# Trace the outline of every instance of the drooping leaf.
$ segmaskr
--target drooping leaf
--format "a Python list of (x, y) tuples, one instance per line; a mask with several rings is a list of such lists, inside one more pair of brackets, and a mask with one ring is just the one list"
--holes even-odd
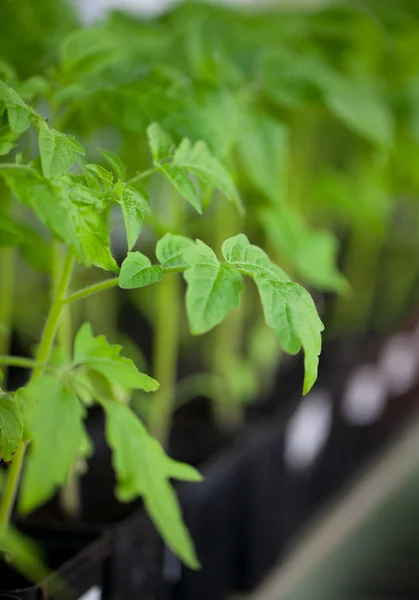
[(192, 205), (199, 214), (202, 214), (202, 209), (200, 196), (196, 187), (190, 176), (190, 170), (181, 165), (165, 164), (160, 167), (162, 172), (179, 193), (183, 197)]
[(164, 270), (176, 270), (185, 268), (189, 265), (183, 258), (183, 254), (188, 248), (192, 248), (195, 244), (191, 239), (181, 235), (166, 233), (158, 242), (156, 246), (156, 256)]
[(285, 351), (292, 354), (296, 353), (303, 347), (305, 354), (305, 370), (304, 393), (308, 392), (317, 377), (318, 356), (321, 349), (321, 332), (324, 328), (312, 299), (308, 292), (299, 285), (291, 281), (287, 275), (276, 265), (269, 258), (263, 250), (256, 246), (252, 245), (244, 234), (240, 234), (225, 241), (222, 248), (223, 254), (228, 262), (232, 264), (242, 273), (253, 277), (257, 285), (263, 306), (266, 323), (273, 329), (280, 344)]
[(93, 265), (111, 272), (118, 273), (119, 269), (118, 265), (112, 255), (108, 227), (106, 222), (98, 210), (97, 205), (78, 205), (77, 218), (78, 224), (77, 231), (78, 239), (82, 249), (82, 260), (88, 266)]
[(38, 138), (42, 169), (44, 176), (48, 178), (62, 174), (74, 164), (76, 158), (76, 154), (86, 154), (83, 148), (74, 137), (49, 128), (45, 122), (39, 121), (38, 125), (39, 129)]
[(121, 501), (129, 502), (139, 496), (143, 497), (147, 511), (167, 544), (189, 567), (197, 569), (199, 565), (190, 536), (183, 522), (180, 507), (174, 491), (169, 482), (169, 478), (180, 478), (192, 481), (200, 481), (200, 476), (191, 466), (179, 464), (167, 457), (160, 445), (149, 435), (141, 422), (127, 406), (119, 403), (109, 401), (105, 403), (106, 418), (106, 437), (113, 451), (113, 462), (118, 481), (117, 494)]
[(122, 264), (119, 279), (119, 286), (124, 289), (134, 289), (147, 286), (160, 281), (163, 274), (161, 265), (152, 265), (150, 260), (144, 255), (139, 252), (129, 252)]
[(239, 196), (232, 177), (219, 160), (211, 152), (205, 142), (199, 141), (194, 144), (188, 139), (183, 139), (175, 152), (173, 159), (173, 164), (186, 170), (194, 174), (199, 181), (204, 184), (210, 184), (221, 191), (230, 201), (240, 203)]
[(183, 256), (189, 267), (184, 274), (188, 287), (186, 295), (186, 306), (190, 329), (193, 335), (198, 335), (206, 332), (222, 321), (229, 311), (239, 306), (239, 299), (243, 286), (241, 282), (241, 275), (234, 265), (226, 263), (221, 264), (212, 250), (198, 239), (195, 246), (186, 250)]
[(298, 284), (291, 282), (283, 282), (270, 278), (265, 275), (257, 275), (255, 279), (261, 298), (266, 322), (274, 331), (279, 342), (286, 351), (293, 354), (299, 351), (303, 346), (304, 354), (305, 374), (303, 391), (304, 395), (311, 389), (317, 377), (318, 357), (321, 350), (321, 332), (324, 328), (312, 299), (308, 292)]
[(173, 152), (175, 145), (171, 137), (159, 124), (154, 122), (149, 125), (147, 129), (147, 136), (152, 155), (154, 161), (159, 162), (163, 159), (169, 157)]
[(19, 508), (22, 513), (27, 514), (45, 502), (53, 495), (57, 488), (65, 484), (78, 456), (80, 446), (84, 435), (83, 420), (85, 410), (75, 394), (66, 386), (65, 382), (56, 376), (44, 375), (29, 385), (25, 393), (30, 395), (33, 406), (31, 411), (28, 425), (32, 440), (26, 464), (19, 501)]
[(23, 416), (18, 404), (15, 403), (12, 395), (6, 394), (0, 392), (0, 458), (6, 462), (11, 461), (16, 450), (22, 439), (23, 433)]
[(122, 210), (125, 226), (128, 246), (128, 250), (131, 250), (135, 244), (141, 231), (144, 214), (147, 203), (146, 199), (136, 190), (127, 186), (123, 186), (122, 192), (119, 200)]
[(85, 323), (80, 328), (76, 336), (74, 346), (74, 360), (77, 365), (85, 365), (104, 376), (109, 381), (120, 385), (127, 389), (139, 389), (149, 392), (158, 389), (158, 382), (145, 374), (139, 372), (131, 359), (119, 356), (122, 349), (120, 345), (111, 345), (103, 335), (95, 337), (89, 324)]

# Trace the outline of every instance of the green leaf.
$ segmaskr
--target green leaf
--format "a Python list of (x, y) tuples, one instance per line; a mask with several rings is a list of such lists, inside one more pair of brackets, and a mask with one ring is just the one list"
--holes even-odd
[(66, 385), (64, 381), (52, 375), (45, 375), (29, 385), (25, 393), (30, 396), (33, 406), (30, 416), (28, 425), (32, 440), (26, 464), (19, 501), (19, 508), (22, 513), (27, 514), (44, 503), (53, 495), (57, 488), (65, 484), (77, 459), (84, 434), (83, 421), (85, 410), (76, 396)]
[(266, 275), (285, 282), (291, 280), (284, 271), (270, 260), (267, 254), (259, 247), (251, 244), (245, 234), (238, 234), (237, 236), (230, 238), (223, 243), (222, 248), (223, 255), (228, 262), (234, 265), (243, 273), (252, 277), (259, 275)]
[(30, 115), (33, 111), (29, 108), (16, 92), (12, 88), (2, 81), (0, 81), (0, 103), (4, 102), (7, 109), (9, 125), (11, 130), (16, 134), (22, 134), (31, 125)]
[(18, 224), (12, 219), (4, 213), (0, 212), (0, 248), (8, 247), (18, 245), (24, 241), (24, 235)]
[(125, 226), (128, 246), (128, 250), (132, 249), (136, 242), (141, 230), (144, 217), (144, 209), (147, 204), (146, 199), (136, 190), (130, 187), (124, 186), (122, 192), (121, 198), (119, 200), (122, 210)]
[(204, 184), (210, 184), (221, 191), (229, 200), (240, 204), (239, 196), (233, 180), (231, 176), (219, 160), (211, 152), (205, 142), (199, 141), (193, 144), (187, 139), (183, 139), (175, 152), (173, 159), (173, 164), (186, 170), (194, 174), (199, 181)]
[(286, 351), (292, 354), (297, 353), (303, 346), (304, 352), (305, 375), (303, 393), (306, 394), (312, 387), (317, 377), (318, 359), (321, 349), (321, 333), (324, 327), (319, 317), (314, 303), (308, 292), (296, 283), (278, 281), (261, 274), (256, 276), (255, 280), (261, 297), (266, 323), (273, 329), (280, 344)]
[(149, 435), (141, 422), (126, 405), (110, 401), (105, 404), (106, 417), (106, 437), (113, 451), (113, 462), (118, 481), (117, 496), (121, 501), (128, 502), (139, 496), (143, 497), (146, 509), (168, 546), (190, 567), (195, 569), (199, 567), (192, 541), (182, 519), (182, 515), (176, 495), (168, 480), (173, 477), (196, 481), (200, 479), (199, 474), (191, 467), (179, 464), (167, 457), (160, 445)]
[(220, 264), (214, 252), (205, 244), (197, 239), (195, 247), (186, 250), (183, 256), (189, 267), (185, 272), (184, 277), (188, 284), (186, 296), (186, 307), (191, 333), (197, 335), (207, 332), (223, 320), (230, 310), (238, 308), (240, 293), (243, 289), (241, 273), (233, 265), (226, 263)]
[(172, 270), (176, 271), (187, 267), (188, 263), (184, 260), (183, 255), (188, 248), (192, 248), (195, 244), (191, 239), (181, 235), (166, 233), (158, 242), (156, 246), (156, 256), (160, 263), (163, 269), (167, 271)]
[(162, 172), (181, 195), (183, 197), (192, 205), (199, 214), (202, 214), (201, 200), (196, 187), (190, 177), (190, 170), (182, 166), (170, 164), (160, 166)]
[(325, 74), (320, 81), (325, 97), (325, 101), (331, 111), (351, 129), (372, 142), (389, 148), (393, 144), (394, 128), (392, 115), (390, 110), (373, 86), (371, 81), (365, 79), (341, 78), (331, 74)]
[(249, 178), (254, 186), (274, 202), (281, 201), (284, 197), (286, 182), (289, 151), (289, 133), (287, 128), (267, 115), (252, 110), (244, 116), (241, 134), (239, 138), (239, 153), (243, 166), (245, 176)]
[(147, 129), (147, 135), (149, 144), (154, 161), (158, 162), (172, 155), (175, 145), (169, 134), (157, 123), (151, 123)]
[(85, 154), (84, 150), (74, 137), (49, 128), (45, 122), (40, 121), (38, 125), (39, 129), (38, 140), (41, 159), (42, 170), (45, 177), (49, 178), (63, 173), (69, 169), (74, 163), (76, 158), (76, 154)]
[(96, 174), (99, 179), (104, 182), (108, 185), (112, 185), (113, 181), (113, 177), (112, 173), (103, 167), (99, 165), (95, 164), (87, 164), (86, 163), (85, 168), (92, 172)]
[(107, 223), (100, 213), (97, 206), (93, 204), (91, 205), (79, 205), (77, 215), (78, 226), (77, 231), (78, 239), (81, 245), (83, 262), (88, 266), (93, 265), (111, 272), (118, 273), (119, 269), (118, 265), (112, 255), (110, 245), (110, 241), (108, 227)]
[(119, 279), (119, 286), (124, 289), (134, 289), (147, 286), (160, 281), (163, 274), (161, 265), (152, 265), (150, 260), (144, 255), (139, 252), (129, 252), (122, 264)]
[(326, 291), (345, 291), (348, 287), (347, 281), (338, 270), (336, 263), (338, 248), (337, 241), (333, 234), (325, 230), (313, 230), (305, 223), (300, 215), (289, 207), (283, 205), (273, 209), (269, 208), (260, 212), (260, 219), (271, 243), (293, 268), (303, 281), (314, 286), (318, 289)]
[(17, 165), (16, 168), (9, 168), (5, 170), (0, 170), (7, 184), (22, 204), (30, 207), (44, 224), (66, 244), (74, 248), (80, 248), (77, 229), (77, 213), (67, 194), (55, 186), (48, 180), (42, 178), (35, 169)]
[(109, 382), (119, 384), (127, 389), (140, 389), (147, 392), (156, 390), (159, 386), (158, 382), (146, 375), (138, 371), (133, 361), (120, 355), (122, 347), (118, 345), (111, 345), (102, 334), (94, 338), (91, 327), (88, 323), (84, 323), (80, 328), (76, 336), (74, 346), (74, 360), (77, 365), (85, 365), (104, 376)]
[(104, 150), (100, 150), (101, 155), (103, 156), (118, 177), (123, 180), (125, 179), (126, 167), (120, 158), (120, 157), (110, 152)]
[(7, 462), (12, 460), (14, 454), (22, 439), (23, 433), (23, 417), (18, 404), (15, 403), (12, 395), (0, 393), (0, 458)]

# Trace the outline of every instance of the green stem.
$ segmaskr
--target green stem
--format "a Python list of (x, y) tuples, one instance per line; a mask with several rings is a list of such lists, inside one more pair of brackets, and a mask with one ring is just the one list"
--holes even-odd
[(40, 368), (45, 370), (56, 371), (55, 367), (30, 359), (28, 359), (23, 357), (7, 355), (0, 355), (0, 365), (5, 365), (18, 367), (32, 370), (36, 368)]
[(64, 299), (63, 304), (67, 304), (72, 303), (77, 301), (91, 296), (98, 293), (118, 286), (119, 282), (119, 278), (115, 277), (86, 287), (79, 290), (69, 295)]
[(128, 181), (128, 184), (131, 184), (146, 178), (151, 175), (156, 173), (160, 170), (156, 167), (154, 167), (147, 170), (137, 174), (132, 178)]
[(166, 274), (156, 290), (157, 300), (155, 323), (153, 363), (153, 376), (160, 384), (159, 390), (153, 395), (152, 406), (149, 421), (149, 430), (163, 445), (167, 445), (172, 415), (175, 402), (175, 389), (179, 348), (179, 322), (181, 315), (181, 280), (177, 273)]
[[(222, 323), (215, 328), (210, 339), (210, 360), (211, 370), (223, 381), (223, 385), (220, 389), (220, 393), (212, 404), (213, 415), (220, 429), (229, 430), (236, 429), (243, 419), (243, 407), (238, 397), (233, 392), (229, 383), (229, 366), (240, 354), (240, 348), (242, 339), (243, 319), (243, 311), (235, 310), (226, 317)], [(214, 245), (218, 250), (226, 239), (237, 233), (238, 225), (238, 216), (234, 207), (226, 203), (223, 198), (218, 198), (218, 205), (216, 209), (214, 229)]]
[(18, 447), (14, 456), (13, 461), (7, 472), (7, 476), (0, 504), (0, 528), (6, 529), (10, 520), (11, 512), (13, 508), (18, 488), (24, 460), (27, 444), (26, 442), (22, 442)]
[[(13, 311), (13, 302), (15, 282), (16, 248), (5, 248), (0, 251), (0, 272), (1, 276), (0, 281), (0, 354), (5, 354), (9, 351), (11, 335)], [(8, 197), (5, 207), (5, 212), (10, 212), (10, 197)], [(3, 368), (3, 373), (6, 378), (7, 370)]]
[[(159, 389), (153, 396), (148, 424), (151, 434), (155, 436), (164, 447), (168, 445), (172, 416), (175, 409), (176, 395), (175, 388), (177, 380), (177, 374), (180, 340), (180, 323), (182, 315), (182, 295), (181, 278), (178, 273), (167, 273), (155, 289), (156, 299), (156, 311), (154, 317), (153, 348), (153, 375), (160, 384)], [(160, 208), (163, 215), (163, 221), (168, 223), (174, 231), (184, 226), (185, 206), (184, 199), (172, 188), (169, 193), (169, 198), (162, 194)]]
[[(35, 360), (40, 365), (34, 368), (30, 381), (31, 383), (37, 380), (42, 374), (44, 370), (44, 363), (47, 363), (53, 346), (64, 300), (71, 277), (74, 259), (74, 250), (69, 250), (65, 259), (60, 279), (56, 288), (55, 295), (43, 331)], [(7, 528), (15, 501), (27, 445), (25, 441), (19, 445), (15, 454), (13, 462), (8, 472), (5, 486), (0, 505), (0, 525)]]

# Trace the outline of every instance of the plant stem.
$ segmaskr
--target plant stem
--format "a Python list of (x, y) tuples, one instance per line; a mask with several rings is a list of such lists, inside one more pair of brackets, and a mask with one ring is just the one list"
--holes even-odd
[(30, 359), (25, 358), (23, 357), (7, 355), (0, 355), (0, 365), (6, 365), (24, 368), (31, 369), (40, 368), (46, 370), (55, 371), (55, 368), (43, 363)]
[[(0, 251), (0, 272), (1, 276), (0, 281), (0, 354), (5, 354), (9, 353), (11, 335), (13, 308), (13, 301), (15, 281), (16, 250), (13, 248), (5, 248)], [(10, 204), (11, 206), (10, 196), (8, 196), (4, 208), (5, 212), (10, 212)], [(7, 369), (3, 369), (3, 373), (6, 378), (7, 375)]]
[[(71, 360), (72, 352), (72, 322), (71, 305), (62, 305), (61, 313), (57, 329), (57, 344), (63, 352), (67, 361)], [(71, 474), (67, 482), (60, 491), (60, 504), (66, 514), (70, 517), (75, 517), (80, 513), (79, 497), (77, 493), (78, 487), (77, 475)], [(65, 258), (62, 247), (57, 243), (54, 244), (53, 252), (52, 289), (52, 298), (54, 298), (55, 292), (59, 283), (59, 275), (61, 272), (64, 264)]]
[[(225, 383), (221, 388), (221, 392), (212, 404), (213, 415), (219, 427), (225, 430), (235, 429), (243, 420), (243, 407), (240, 400), (229, 385), (229, 367), (239, 355), (242, 338), (243, 316), (243, 310), (234, 310), (212, 332), (210, 346), (210, 360), (211, 370)], [(237, 232), (238, 222), (238, 216), (235, 209), (231, 204), (227, 204), (224, 199), (218, 198), (216, 209), (214, 231), (215, 236), (214, 244), (218, 251), (225, 240)]]
[(115, 277), (86, 287), (79, 290), (69, 295), (64, 299), (63, 304), (67, 304), (86, 298), (95, 294), (118, 286), (119, 278)]
[(9, 523), (11, 514), (14, 504), (19, 484), (21, 474), (23, 466), (23, 462), (27, 446), (26, 442), (22, 442), (18, 447), (14, 456), (13, 461), (8, 470), (6, 481), (1, 499), (0, 508), (0, 528), (5, 529)]
[[(159, 390), (153, 395), (148, 425), (150, 431), (160, 442), (164, 446), (168, 446), (172, 415), (175, 408), (176, 395), (175, 390), (177, 379), (180, 338), (180, 322), (182, 314), (182, 282), (179, 273), (166, 273), (156, 290), (156, 309), (154, 321), (153, 348), (153, 376), (160, 384)], [(164, 214), (164, 220), (168, 222), (174, 230), (182, 226), (185, 214), (185, 202), (172, 189), (169, 194), (169, 203), (164, 195), (164, 201), (161, 207)]]
[[(70, 360), (72, 352), (72, 328), (71, 311), (70, 306), (63, 306), (57, 330), (57, 338), (58, 344), (65, 354), (67, 360)], [(59, 276), (62, 270), (64, 264), (65, 258), (62, 247), (57, 244), (54, 244), (53, 280), (52, 282), (51, 297), (54, 298), (56, 289), (59, 283)]]
[(166, 274), (156, 289), (157, 299), (155, 322), (153, 361), (153, 376), (160, 384), (159, 390), (153, 395), (152, 406), (149, 421), (149, 432), (156, 437), (162, 445), (167, 445), (172, 414), (175, 401), (175, 388), (179, 348), (179, 322), (181, 315), (181, 280), (177, 273)]
[[(69, 250), (64, 261), (62, 272), (58, 283), (56, 287), (55, 295), (44, 327), (35, 361), (40, 365), (34, 368), (30, 381), (32, 383), (38, 379), (42, 374), (44, 370), (44, 363), (47, 363), (53, 346), (64, 300), (71, 277), (74, 258), (74, 250)], [(0, 504), (0, 526), (7, 527), (9, 523), (16, 497), (25, 454), (27, 445), (25, 441), (19, 445), (15, 454), (13, 462), (8, 472), (4, 490)]]

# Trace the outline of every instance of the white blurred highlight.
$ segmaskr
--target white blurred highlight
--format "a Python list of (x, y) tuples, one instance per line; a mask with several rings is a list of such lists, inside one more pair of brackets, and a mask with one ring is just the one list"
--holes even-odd
[(342, 411), (343, 416), (350, 425), (368, 425), (374, 422), (381, 416), (385, 409), (388, 397), (387, 382), (380, 369), (374, 365), (365, 365), (358, 368), (349, 376), (343, 396)]
[(323, 448), (330, 433), (332, 425), (332, 400), (330, 395), (327, 391), (319, 390), (315, 390), (308, 395), (302, 402), (288, 424), (285, 433), (284, 461), (287, 466), (294, 470), (303, 470), (309, 468)]
[(393, 336), (387, 341), (382, 350), (379, 363), (379, 368), (387, 383), (389, 391), (392, 395), (400, 395), (410, 390), (413, 386), (418, 378), (419, 360), (418, 341), (415, 336), (408, 333), (400, 333)]

